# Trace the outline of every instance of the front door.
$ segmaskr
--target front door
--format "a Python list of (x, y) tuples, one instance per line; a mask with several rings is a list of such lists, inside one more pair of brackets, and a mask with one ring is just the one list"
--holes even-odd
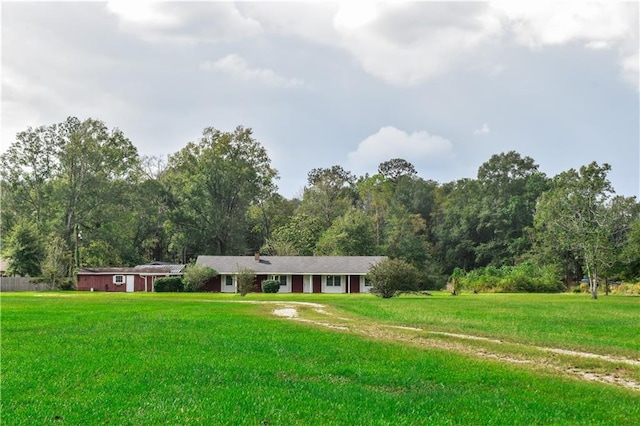
[(134, 280), (135, 276), (131, 275), (127, 275), (126, 278), (126, 292), (134, 292)]

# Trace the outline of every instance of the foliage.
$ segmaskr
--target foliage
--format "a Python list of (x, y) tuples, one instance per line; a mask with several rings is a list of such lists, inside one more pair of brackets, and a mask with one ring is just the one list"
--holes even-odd
[(3, 243), (2, 252), (3, 256), (9, 260), (7, 272), (10, 275), (37, 277), (41, 275), (41, 262), (44, 256), (44, 249), (36, 226), (32, 223), (22, 219), (14, 227), (11, 233)]
[(45, 248), (45, 257), (41, 265), (42, 275), (39, 280), (53, 289), (70, 289), (73, 283), (70, 277), (74, 268), (71, 256), (63, 238), (58, 235), (52, 235), (47, 241)]
[(260, 251), (269, 255), (309, 256), (314, 254), (316, 245), (324, 230), (320, 219), (303, 213), (298, 213), (291, 218), (287, 224), (281, 226), (274, 230), (272, 237), (267, 240)]
[(280, 282), (276, 280), (263, 280), (261, 284), (262, 292), (265, 293), (278, 293), (280, 289)]
[(624, 282), (619, 284), (612, 287), (611, 294), (633, 295), (637, 295), (636, 296), (640, 295), (640, 282), (634, 283), (628, 283)]
[(406, 291), (414, 291), (418, 290), (418, 272), (415, 267), (402, 260), (396, 259), (385, 259), (380, 262), (372, 266), (368, 272), (367, 279), (371, 284), (371, 293), (383, 298), (390, 298), (396, 296), (401, 292)]
[(555, 177), (553, 183), (553, 188), (542, 195), (535, 215), (535, 224), (538, 237), (544, 244), (557, 246), (559, 250), (571, 252), (582, 260), (586, 274), (589, 279), (591, 296), (596, 299), (600, 280), (606, 276), (616, 262), (617, 253), (624, 238), (616, 238), (616, 233), (626, 227), (629, 205), (630, 200), (612, 199), (613, 189), (607, 177), (611, 167), (607, 164), (600, 166), (595, 161), (587, 166), (581, 167), (579, 171), (572, 169)]
[(217, 271), (210, 267), (196, 264), (190, 264), (185, 267), (182, 280), (184, 284), (184, 290), (188, 292), (198, 292), (202, 290), (210, 280), (218, 275)]
[(456, 277), (458, 281), (459, 288), (470, 291), (489, 292), (558, 292), (563, 290), (562, 283), (554, 268), (550, 266), (541, 267), (528, 262), (524, 262), (515, 266), (506, 265), (498, 268), (491, 266), (479, 268), (473, 270), (465, 274), (458, 270)]
[(245, 249), (245, 234), (248, 230), (247, 213), (251, 205), (267, 198), (275, 191), (274, 181), (277, 177), (277, 171), (272, 168), (266, 150), (252, 135), (252, 130), (238, 126), (233, 133), (219, 131), (210, 127), (205, 129), (201, 138), (197, 143), (191, 142), (171, 157), (163, 181), (170, 191), (173, 207), (169, 212), (166, 228), (172, 235), (170, 249), (184, 260), (203, 253), (224, 255), (244, 253)]
[(383, 176), (391, 181), (395, 182), (402, 176), (413, 176), (417, 175), (415, 167), (409, 162), (403, 159), (398, 158), (394, 158), (387, 161), (381, 163), (378, 167), (378, 172)]
[(245, 296), (250, 292), (254, 291), (256, 287), (256, 275), (255, 271), (248, 268), (240, 268), (237, 273), (237, 290), (241, 296)]
[(168, 277), (163, 277), (159, 278), (154, 281), (154, 292), (179, 292), (184, 291), (184, 287), (183, 278), (176, 276), (172, 276)]
[(333, 222), (337, 218), (341, 216), (353, 205), (355, 198), (355, 192), (353, 186), (355, 179), (351, 172), (344, 170), (340, 165), (335, 165), (329, 168), (314, 168), (308, 174), (308, 186), (304, 190), (301, 208), (301, 212), (309, 215), (318, 218), (324, 229), (327, 229)]
[(343, 256), (370, 255), (374, 254), (375, 250), (375, 237), (371, 222), (363, 212), (355, 209), (351, 209), (342, 216), (336, 219), (329, 229), (323, 233), (316, 246), (316, 254), (321, 255), (339, 255)]

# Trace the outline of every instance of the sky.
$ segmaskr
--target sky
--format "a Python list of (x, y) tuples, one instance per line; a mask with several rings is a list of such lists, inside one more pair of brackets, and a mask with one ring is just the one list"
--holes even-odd
[(254, 137), (265, 147), (279, 175), (279, 193), (288, 198), (300, 196), (310, 169), (339, 165), (357, 175), (375, 174), (380, 163), (398, 157), (413, 163), (421, 177), (444, 183), (477, 176), (477, 169), (493, 155), (513, 150), (532, 158), (549, 177), (594, 161), (612, 165), (609, 177), (618, 195), (640, 196), (639, 2), (511, 2), (190, 2), (6, 2), (1, 2), (1, 152), (15, 140), (16, 133), (31, 127), (58, 123), (70, 116), (101, 119), (110, 128), (120, 128), (143, 156), (174, 154), (191, 141), (197, 141), (206, 127), (232, 132), (239, 125), (253, 129)]

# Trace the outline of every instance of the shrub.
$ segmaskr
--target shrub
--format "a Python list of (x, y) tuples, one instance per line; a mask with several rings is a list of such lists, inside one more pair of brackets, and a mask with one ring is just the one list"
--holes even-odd
[(375, 295), (384, 298), (391, 298), (403, 292), (416, 291), (418, 284), (418, 272), (415, 267), (408, 263), (398, 259), (386, 259), (370, 267), (367, 278), (370, 282), (372, 286), (370, 292)]
[(264, 280), (261, 284), (261, 286), (263, 293), (278, 293), (280, 288), (280, 282), (275, 280)]
[(638, 295), (640, 295), (640, 283), (632, 284), (634, 283), (621, 283), (621, 284), (613, 286), (612, 287), (611, 293), (614, 294)]
[(191, 292), (196, 292), (200, 291), (204, 288), (208, 281), (218, 275), (217, 271), (210, 267), (195, 264), (191, 264), (185, 267), (183, 280), (184, 286), (184, 291)]
[(484, 268), (478, 268), (467, 273), (459, 277), (459, 287), (467, 290), (490, 292), (558, 292), (563, 290), (562, 283), (552, 267), (541, 267), (529, 262), (525, 262), (515, 266), (503, 266), (498, 268), (491, 266)]
[(181, 277), (162, 277), (164, 278), (159, 278), (154, 281), (154, 292), (179, 292), (184, 290), (183, 282)]
[(237, 281), (237, 289), (241, 296), (244, 296), (255, 288), (255, 283), (256, 275), (255, 271), (247, 268), (243, 268), (238, 270)]

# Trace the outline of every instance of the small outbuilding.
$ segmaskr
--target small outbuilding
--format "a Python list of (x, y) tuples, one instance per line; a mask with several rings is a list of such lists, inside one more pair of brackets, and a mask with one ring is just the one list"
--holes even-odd
[(119, 292), (152, 292), (154, 289), (154, 284), (155, 280), (162, 277), (175, 276), (182, 276), (185, 265), (179, 264), (167, 264), (156, 262), (152, 264), (140, 265), (132, 267), (83, 268), (78, 271), (77, 290), (92, 291)]
[(358, 293), (369, 292), (370, 286), (366, 280), (366, 276), (372, 266), (385, 259), (385, 256), (262, 256), (256, 254), (252, 256), (214, 256), (204, 255), (198, 256), (196, 264), (210, 267), (216, 270), (219, 275), (212, 279), (207, 285), (206, 290), (216, 292), (237, 292), (237, 276), (240, 270), (247, 269), (255, 271), (256, 275), (256, 282), (254, 291), (261, 292), (261, 282), (268, 279), (280, 281), (280, 293)]

